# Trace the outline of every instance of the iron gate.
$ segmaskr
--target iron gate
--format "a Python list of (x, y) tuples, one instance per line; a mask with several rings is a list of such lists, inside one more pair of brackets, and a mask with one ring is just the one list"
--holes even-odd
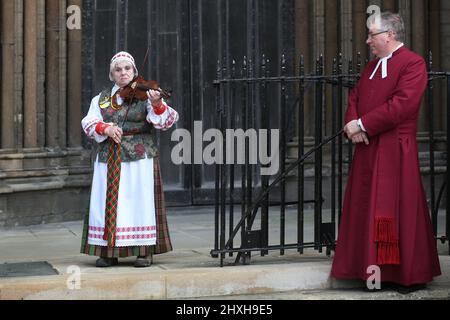
[[(268, 70), (269, 60), (263, 55), (258, 67), (245, 57), (240, 61), (239, 72), (234, 59), (230, 71), (228, 66), (219, 62), (217, 66), (217, 79), (214, 83), (216, 90), (216, 128), (220, 128), (223, 137), (227, 137), (227, 128), (241, 128), (244, 133), (253, 128), (272, 130), (279, 129), (279, 172), (271, 176), (258, 174), (258, 170), (268, 166), (250, 162), (251, 135), (244, 136), (245, 143), (238, 146), (238, 151), (232, 142), (223, 143), (221, 148), (223, 163), (216, 163), (215, 176), (215, 227), (214, 248), (211, 252), (212, 257), (219, 258), (222, 267), (226, 255), (232, 256), (237, 253), (235, 262), (249, 263), (252, 252), (259, 252), (263, 256), (271, 250), (279, 250), (281, 256), (286, 249), (295, 249), (301, 254), (304, 248), (313, 248), (321, 252), (325, 249), (328, 256), (334, 248), (337, 229), (341, 215), (343, 188), (353, 152), (352, 144), (342, 138), (343, 114), (345, 97), (358, 79), (361, 69), (360, 56), (354, 62), (348, 61), (347, 72), (344, 73), (342, 54), (333, 60), (333, 73), (325, 76), (323, 55), (317, 60), (314, 73), (306, 75), (303, 57), (298, 60), (298, 76), (287, 75), (287, 62), (283, 55), (276, 76), (271, 76)], [(445, 243), (450, 237), (450, 206), (447, 200), (442, 232), (438, 232), (438, 216), (440, 203), (449, 177), (446, 141), (450, 139), (450, 129), (443, 135), (435, 132), (433, 111), (435, 104), (434, 88), (438, 85), (446, 85), (447, 97), (446, 108), (450, 112), (450, 72), (432, 72), (431, 52), (428, 62), (430, 73), (425, 102), (429, 118), (429, 130), (426, 137), (428, 150), (422, 153), (428, 162), (421, 170), (429, 172), (429, 185), (427, 193), (435, 238)], [(289, 227), (296, 234), (293, 242), (286, 241), (286, 213), (289, 205), (291, 213), (296, 210), (295, 228)], [(305, 239), (305, 206), (313, 206), (309, 212), (313, 215), (313, 236), (311, 240)], [(313, 113), (314, 123), (312, 137), (305, 136), (305, 113), (308, 103)], [(274, 218), (276, 213), (279, 237), (275, 239), (269, 232), (269, 220)], [(234, 157), (235, 151), (245, 155), (245, 161), (237, 164)], [(226, 163), (227, 153), (233, 153), (233, 160)], [(436, 200), (437, 179), (442, 180)], [(445, 146), (445, 150), (437, 150), (438, 143)], [(297, 145), (290, 140), (297, 134)], [(324, 204), (327, 209), (327, 219), (324, 219)], [(450, 123), (450, 115), (447, 111), (447, 123)], [(445, 195), (450, 199), (450, 187)]]

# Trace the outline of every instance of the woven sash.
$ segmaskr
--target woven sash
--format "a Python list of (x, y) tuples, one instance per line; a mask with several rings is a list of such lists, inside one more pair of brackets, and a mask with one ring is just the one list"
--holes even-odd
[(116, 232), (117, 212), (120, 179), (121, 167), (121, 145), (114, 142), (113, 139), (109, 139), (109, 146), (107, 164), (107, 188), (106, 195), (105, 218), (105, 227), (103, 239), (108, 242), (108, 247), (114, 247), (115, 245)]

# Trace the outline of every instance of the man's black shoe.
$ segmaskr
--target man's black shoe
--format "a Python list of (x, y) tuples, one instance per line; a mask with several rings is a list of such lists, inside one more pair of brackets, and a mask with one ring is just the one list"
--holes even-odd
[(426, 284), (417, 284), (409, 286), (397, 285), (396, 290), (399, 293), (404, 294), (408, 294), (419, 290), (423, 290), (427, 288)]

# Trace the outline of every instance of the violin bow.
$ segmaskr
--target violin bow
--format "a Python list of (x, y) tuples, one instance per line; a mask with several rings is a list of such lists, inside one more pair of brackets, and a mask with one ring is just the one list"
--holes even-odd
[(148, 46), (147, 49), (143, 62), (141, 68), (141, 70), (144, 70), (144, 68), (148, 61), (149, 52), (150, 46)]

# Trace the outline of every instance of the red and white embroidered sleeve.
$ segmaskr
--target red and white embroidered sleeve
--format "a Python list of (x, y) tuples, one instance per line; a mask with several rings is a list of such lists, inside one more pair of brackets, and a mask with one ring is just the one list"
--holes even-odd
[(169, 107), (168, 106), (166, 111), (167, 115), (166, 118), (164, 122), (160, 124), (154, 124), (154, 127), (163, 131), (168, 130), (171, 126), (172, 128), (173, 124), (177, 122), (179, 117), (178, 113), (173, 109)]
[[(100, 143), (100, 142), (104, 141), (107, 137), (100, 134), (96, 131), (98, 123), (104, 123), (103, 120), (99, 105), (98, 106), (99, 99), (99, 95), (92, 99), (90, 107), (87, 115), (83, 118), (81, 122), (82, 128), (86, 135), (91, 139), (93, 139)], [(98, 130), (101, 130), (100, 126)]]
[(105, 131), (110, 125), (103, 122), (98, 122), (96, 126), (95, 127), (95, 132), (100, 135), (105, 135)]
[(156, 115), (161, 115), (166, 111), (168, 106), (164, 103), (162, 99), (155, 105), (152, 104), (153, 110)]
[(83, 119), (83, 123), (82, 124), (83, 130), (88, 137), (92, 138), (95, 131), (96, 124), (98, 123), (98, 119)]

